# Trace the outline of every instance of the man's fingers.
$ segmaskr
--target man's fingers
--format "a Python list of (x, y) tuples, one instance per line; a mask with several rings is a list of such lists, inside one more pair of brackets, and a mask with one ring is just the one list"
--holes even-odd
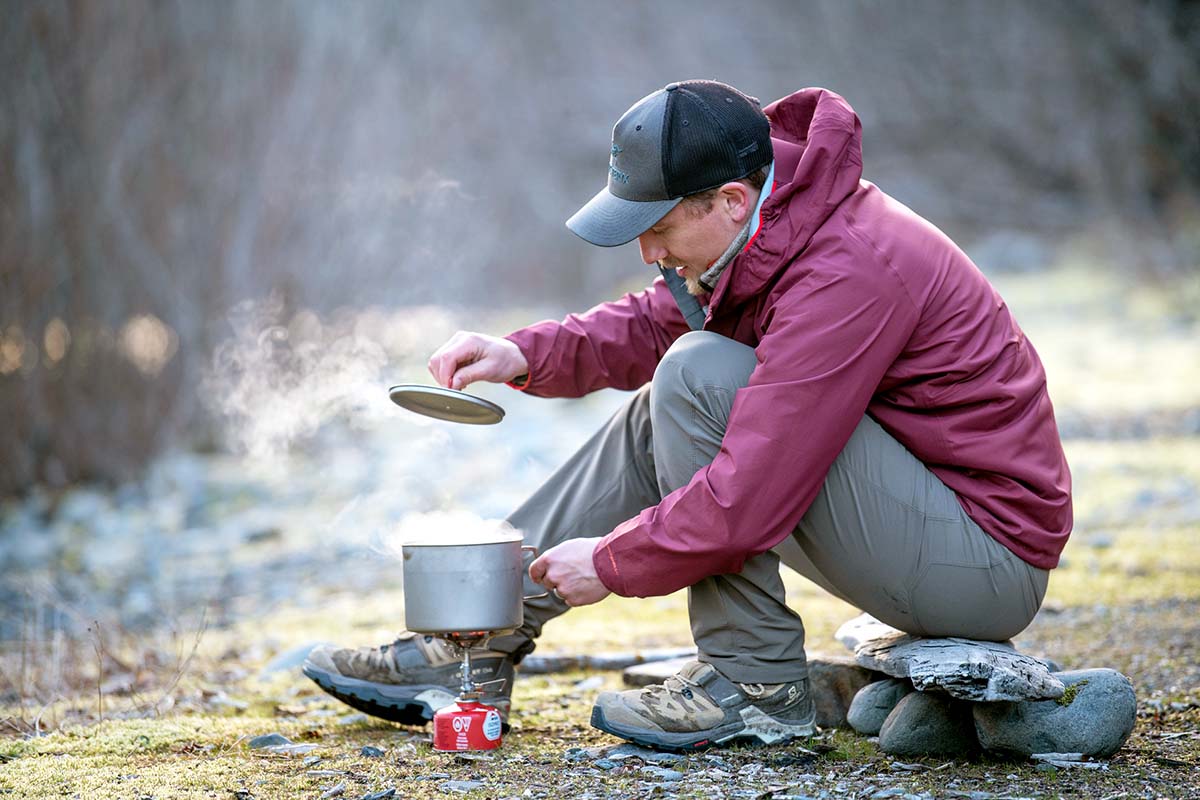
[(545, 585), (543, 583), (548, 567), (548, 563), (544, 554), (533, 561), (530, 567), (529, 572), (531, 579), (540, 584)]
[(470, 384), (481, 379), (489, 378), (487, 360), (477, 361), (454, 372), (446, 385), (453, 389), (461, 389)]

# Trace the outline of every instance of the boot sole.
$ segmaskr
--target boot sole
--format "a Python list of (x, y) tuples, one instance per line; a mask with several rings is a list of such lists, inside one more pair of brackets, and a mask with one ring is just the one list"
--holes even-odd
[(608, 722), (601, 707), (594, 706), (590, 722), (593, 727), (637, 744), (654, 749), (675, 752), (692, 752), (739, 741), (745, 741), (765, 745), (776, 744), (813, 735), (815, 731), (815, 722), (791, 724), (781, 723), (752, 707), (742, 710), (739, 718), (716, 728), (694, 732), (674, 733), (628, 728)]
[(324, 691), (350, 706), (373, 716), (406, 725), (419, 726), (427, 724), (433, 717), (435, 711), (448, 703), (441, 704), (435, 707), (418, 696), (427, 692), (437, 692), (453, 699), (444, 686), (435, 685), (391, 686), (359, 680), (323, 670), (306, 661), (302, 668), (305, 675), (312, 680)]

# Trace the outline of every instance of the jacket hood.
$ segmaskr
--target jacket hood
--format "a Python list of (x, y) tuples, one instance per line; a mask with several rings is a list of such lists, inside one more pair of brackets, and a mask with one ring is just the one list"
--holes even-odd
[(760, 292), (804, 250), (815, 233), (841, 203), (857, 190), (862, 174), (861, 122), (851, 106), (838, 94), (822, 88), (806, 88), (769, 104), (764, 110), (770, 120), (776, 163), (775, 187), (763, 206), (759, 234), (726, 273), (711, 299), (714, 307), (726, 302), (736, 305)]

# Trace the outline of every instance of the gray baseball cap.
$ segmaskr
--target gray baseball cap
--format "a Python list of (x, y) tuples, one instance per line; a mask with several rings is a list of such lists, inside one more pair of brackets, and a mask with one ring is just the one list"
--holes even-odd
[(613, 130), (607, 185), (565, 223), (579, 237), (599, 246), (616, 246), (632, 241), (658, 222), (685, 197), (743, 177), (771, 162), (773, 157), (769, 122), (756, 100), (730, 86), (714, 81), (697, 80), (674, 83), (641, 99), (618, 120)]

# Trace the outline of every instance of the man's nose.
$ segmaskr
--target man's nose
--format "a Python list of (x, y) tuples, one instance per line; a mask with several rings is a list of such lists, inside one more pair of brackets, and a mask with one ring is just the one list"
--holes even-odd
[(657, 241), (657, 237), (650, 233), (645, 233), (638, 237), (639, 246), (643, 262), (649, 265), (654, 264), (667, 257), (668, 254), (665, 248)]

